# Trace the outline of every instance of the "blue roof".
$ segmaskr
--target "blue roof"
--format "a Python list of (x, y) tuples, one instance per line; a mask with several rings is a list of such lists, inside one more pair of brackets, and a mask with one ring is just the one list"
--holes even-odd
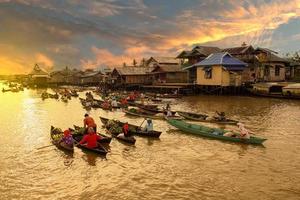
[(188, 67), (185, 68), (185, 70), (188, 69), (195, 67), (200, 67), (217, 65), (221, 65), (225, 67), (229, 70), (236, 71), (242, 70), (248, 65), (244, 62), (239, 60), (240, 59), (235, 58), (228, 53), (227, 52), (223, 52), (221, 53), (215, 53), (211, 54), (205, 59)]

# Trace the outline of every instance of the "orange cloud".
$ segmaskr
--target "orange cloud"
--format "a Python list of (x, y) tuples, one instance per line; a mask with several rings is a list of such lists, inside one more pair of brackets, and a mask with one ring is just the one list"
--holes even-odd
[(84, 69), (89, 69), (93, 68), (93, 69), (104, 65), (107, 66), (114, 66), (119, 65), (117, 66), (123, 65), (121, 64), (125, 62), (128, 64), (133, 61), (132, 60), (131, 57), (130, 57), (123, 55), (115, 55), (106, 49), (101, 49), (96, 47), (92, 47), (91, 49), (95, 56), (95, 59), (89, 60), (91, 59), (81, 59), (81, 65), (83, 68)]
[(36, 61), (39, 65), (43, 65), (44, 67), (51, 68), (53, 67), (53, 63), (54, 63), (50, 58), (45, 55), (41, 53), (37, 53), (35, 56)]
[(26, 66), (23, 65), (19, 63), (14, 62), (14, 61), (7, 57), (1, 56), (0, 57), (0, 74), (13, 74), (24, 73), (25, 69), (26, 71)]

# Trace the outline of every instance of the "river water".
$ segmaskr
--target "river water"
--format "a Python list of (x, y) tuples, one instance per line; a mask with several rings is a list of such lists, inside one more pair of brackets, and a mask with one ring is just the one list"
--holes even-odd
[[(44, 100), (40, 99), (41, 90), (25, 90), (24, 92), (14, 93), (0, 93), (0, 199), (152, 199), (241, 199), (245, 200), (250, 199), (272, 200), (281, 199), (300, 199), (300, 101), (265, 98), (217, 96), (205, 96), (187, 97), (177, 100), (171, 100), (172, 109), (213, 114), (215, 110), (224, 111), (232, 118), (239, 119), (258, 135), (267, 138), (264, 147), (231, 143), (208, 139), (182, 133), (163, 121), (154, 120), (154, 128), (163, 132), (159, 140), (138, 137), (135, 146), (130, 146), (113, 139), (110, 145), (110, 151), (105, 158), (92, 154), (87, 154), (76, 148), (73, 155), (68, 155), (52, 146), (44, 149), (37, 150), (37, 148), (50, 144), (49, 130), (51, 125), (63, 128), (71, 127), (75, 124), (81, 125), (85, 111), (82, 107), (78, 99), (73, 99), (67, 103), (51, 99)], [(121, 111), (109, 112), (100, 109), (89, 111), (97, 122), (99, 128), (101, 124), (99, 116), (115, 118), (139, 125), (144, 119), (125, 116)], [(221, 126), (222, 128), (236, 129), (232, 126)]]

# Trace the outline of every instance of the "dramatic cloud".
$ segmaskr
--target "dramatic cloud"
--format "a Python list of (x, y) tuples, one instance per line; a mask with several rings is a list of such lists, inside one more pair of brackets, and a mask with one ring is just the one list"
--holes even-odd
[(55, 0), (51, 1), (37, 0), (0, 0), (0, 73), (26, 73), (30, 71), (34, 64), (38, 63), (47, 68), (61, 68), (67, 65), (71, 67), (82, 68), (97, 68), (103, 66), (118, 66), (125, 62), (130, 65), (133, 59), (139, 60), (153, 55), (168, 56), (176, 56), (178, 52), (184, 49), (188, 49), (197, 44), (214, 45), (221, 47), (237, 46), (244, 42), (250, 44), (274, 48), (283, 52), (299, 50), (295, 43), (299, 42), (300, 0), (247, 0), (243, 1), (237, 0), (185, 0), (181, 1), (137, 0), (105, 0), (101, 1), (91, 0)]

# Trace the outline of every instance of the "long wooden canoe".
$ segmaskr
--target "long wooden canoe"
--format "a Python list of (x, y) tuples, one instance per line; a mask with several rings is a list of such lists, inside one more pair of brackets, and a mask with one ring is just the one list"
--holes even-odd
[(57, 148), (65, 151), (72, 152), (74, 151), (74, 145), (70, 145), (72, 146), (65, 144), (67, 143), (61, 142), (60, 141), (63, 136), (63, 133), (60, 131), (56, 131), (59, 130), (54, 127), (52, 125), (50, 131), (50, 136), (52, 140), (52, 142)]
[[(215, 139), (226, 141), (236, 142), (250, 144), (261, 144), (265, 141), (268, 139), (251, 136), (250, 139), (241, 138), (239, 137), (235, 137), (223, 136), (224, 133), (229, 132), (225, 130), (217, 128), (211, 128), (206, 126), (188, 123), (181, 120), (168, 119), (167, 122), (171, 125), (181, 130), (181, 131), (201, 136), (210, 138)], [(235, 133), (236, 135), (240, 135), (239, 133)]]
[(122, 111), (129, 115), (140, 117), (155, 119), (164, 119), (164, 117), (162, 116), (158, 116), (152, 115), (148, 114), (150, 115), (145, 114), (132, 112), (128, 110), (124, 110)]
[[(149, 115), (145, 114), (132, 112), (128, 110), (124, 110), (122, 111), (126, 113), (126, 114), (138, 117), (148, 118), (152, 119), (156, 119), (165, 120), (166, 116), (164, 115), (153, 115), (147, 114)], [(168, 118), (173, 119), (179, 119), (177, 120), (183, 119), (179, 116), (172, 116)]]
[[(140, 130), (142, 129), (138, 126), (131, 124), (129, 124), (129, 133), (133, 134), (134, 135), (144, 136), (151, 137), (159, 138), (162, 132), (153, 130), (154, 131), (146, 131)], [(110, 119), (102, 117), (100, 117), (101, 122), (105, 125), (107, 124), (107, 123)], [(116, 122), (121, 126), (122, 126), (126, 123), (122, 122), (118, 121), (119, 120), (114, 120), (114, 122)]]
[(189, 120), (197, 121), (202, 122), (212, 123), (221, 124), (228, 124), (235, 125), (239, 122), (238, 121), (230, 119), (226, 119), (221, 121), (219, 120), (213, 119), (209, 119), (207, 118), (208, 116), (204, 114), (200, 114), (187, 112), (177, 111), (178, 114), (183, 117)]

